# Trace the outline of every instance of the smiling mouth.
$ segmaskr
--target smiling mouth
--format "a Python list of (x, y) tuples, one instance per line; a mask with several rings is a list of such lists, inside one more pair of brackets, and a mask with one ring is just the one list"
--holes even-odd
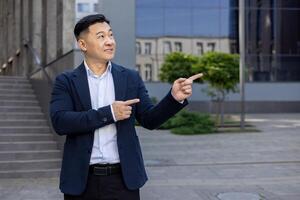
[(113, 49), (107, 49), (103, 51), (107, 52), (113, 52), (115, 50)]

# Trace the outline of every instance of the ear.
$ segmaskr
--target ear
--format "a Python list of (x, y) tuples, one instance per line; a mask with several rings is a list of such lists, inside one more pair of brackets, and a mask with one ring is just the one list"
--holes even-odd
[(86, 42), (82, 39), (78, 39), (77, 43), (80, 49), (84, 52), (88, 51), (87, 50), (87, 47)]

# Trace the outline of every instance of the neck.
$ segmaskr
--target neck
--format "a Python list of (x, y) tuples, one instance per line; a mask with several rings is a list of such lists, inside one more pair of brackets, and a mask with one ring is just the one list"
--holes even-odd
[(107, 65), (108, 61), (103, 62), (94, 60), (92, 59), (88, 59), (90, 58), (85, 57), (85, 61), (87, 64), (89, 68), (93, 73), (97, 75), (101, 75), (106, 71), (107, 67)]

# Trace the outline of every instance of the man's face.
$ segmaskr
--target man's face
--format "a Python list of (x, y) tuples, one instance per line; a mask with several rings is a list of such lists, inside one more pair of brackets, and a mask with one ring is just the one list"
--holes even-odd
[(85, 52), (86, 56), (101, 62), (106, 62), (110, 60), (114, 57), (116, 44), (113, 35), (110, 25), (105, 22), (101, 23), (96, 23), (90, 26), (89, 27), (87, 31), (81, 33), (79, 41), (78, 42), (79, 47)]

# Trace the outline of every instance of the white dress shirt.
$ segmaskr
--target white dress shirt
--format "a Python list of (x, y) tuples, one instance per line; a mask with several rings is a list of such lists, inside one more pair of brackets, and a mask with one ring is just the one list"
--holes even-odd
[[(90, 162), (90, 164), (103, 163), (116, 163), (120, 162), (118, 150), (117, 145), (117, 141), (116, 126), (114, 123), (102, 127), (95, 130), (94, 135), (94, 140)], [(101, 75), (95, 75), (90, 69), (84, 60), (85, 69), (86, 68), (89, 87), (92, 109), (98, 109), (102, 107), (110, 105), (115, 101), (115, 95), (114, 84), (112, 75), (111, 70), (112, 67), (111, 62), (108, 62), (107, 68), (105, 72)], [(112, 106), (111, 106), (111, 110), (114, 120), (116, 121), (113, 111)]]

